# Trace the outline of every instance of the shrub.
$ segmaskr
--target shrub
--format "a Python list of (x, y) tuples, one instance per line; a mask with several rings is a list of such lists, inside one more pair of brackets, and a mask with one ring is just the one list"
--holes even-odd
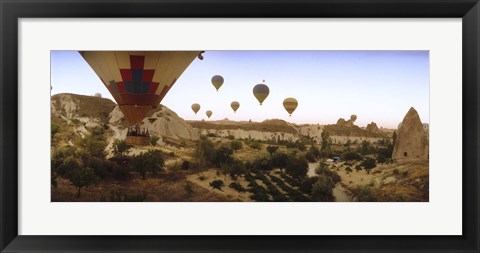
[(343, 153), (341, 157), (343, 158), (341, 159), (348, 161), (357, 160), (361, 160), (362, 158), (361, 154), (360, 154), (356, 152), (351, 151), (347, 151)]
[(266, 146), (268, 147), (266, 148), (270, 155), (272, 155), (278, 150), (279, 146), (275, 146), (269, 145), (270, 146)]
[(363, 202), (373, 202), (377, 201), (373, 191), (371, 187), (367, 186), (358, 186), (353, 190), (354, 196), (355, 197), (356, 197), (358, 201)]
[(156, 146), (158, 142), (160, 139), (160, 137), (154, 134), (152, 134), (149, 139), (150, 143), (152, 146)]
[(193, 186), (191, 182), (189, 181), (187, 181), (184, 186), (184, 190), (186, 191), (188, 195), (190, 195), (194, 192), (193, 190)]
[(243, 142), (239, 140), (234, 140), (230, 143), (231, 145), (231, 149), (235, 151), (242, 149), (243, 145)]
[(112, 145), (112, 152), (114, 155), (115, 156), (122, 156), (130, 150), (133, 146), (128, 144), (127, 144), (125, 140), (118, 140), (118, 139), (114, 141)]
[(258, 142), (254, 141), (252, 141), (249, 146), (253, 149), (260, 150), (262, 146), (262, 144)]
[(221, 191), (223, 190), (221, 189), (224, 185), (224, 182), (221, 180), (213, 180), (215, 181), (211, 181), (209, 184), (213, 189), (217, 189)]
[(147, 193), (143, 191), (138, 193), (129, 194), (123, 190), (112, 190), (110, 193), (110, 201), (113, 202), (142, 202), (146, 201)]
[(238, 192), (246, 192), (246, 189), (242, 186), (239, 184), (235, 182), (233, 182), (228, 186), (233, 189), (234, 189)]
[(188, 170), (190, 166), (190, 162), (186, 160), (183, 161), (181, 166), (183, 170)]

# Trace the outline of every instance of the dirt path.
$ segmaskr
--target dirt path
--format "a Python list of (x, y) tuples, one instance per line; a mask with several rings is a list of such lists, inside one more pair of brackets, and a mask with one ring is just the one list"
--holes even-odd
[(308, 163), (308, 170), (307, 175), (308, 177), (312, 177), (316, 176), (315, 169), (317, 168), (318, 164), (319, 163)]
[(332, 193), (335, 199), (335, 202), (351, 202), (352, 200), (352, 199), (345, 189), (341, 184), (337, 183), (334, 189), (333, 188), (333, 193)]

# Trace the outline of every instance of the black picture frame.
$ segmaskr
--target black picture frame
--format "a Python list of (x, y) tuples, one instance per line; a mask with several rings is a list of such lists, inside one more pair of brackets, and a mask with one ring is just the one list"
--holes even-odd
[[(479, 89), (479, 36), (480, 6), (477, 0), (279, 0), (142, 0), (97, 1), (85, 0), (59, 1), (54, 0), (0, 0), (1, 33), (0, 88), (0, 252), (174, 252), (241, 252), (245, 251), (256, 252), (394, 252), (479, 252), (479, 157), (478, 153)], [(298, 17), (324, 18), (328, 17), (363, 18), (462, 18), (463, 68), (462, 94), (463, 140), (463, 189), (463, 236), (457, 236), (26, 236), (18, 235), (18, 114), (18, 18), (53, 18), (57, 17), (80, 18), (94, 18), (202, 17), (274, 18), (279, 17), (293, 18)]]

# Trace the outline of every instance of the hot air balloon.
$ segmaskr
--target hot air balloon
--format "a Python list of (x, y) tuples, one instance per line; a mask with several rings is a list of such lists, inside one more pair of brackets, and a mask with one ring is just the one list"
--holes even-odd
[(200, 51), (148, 51), (144, 52), (136, 51), (79, 51), (81, 55), (95, 72), (110, 92), (129, 123), (133, 125), (138, 125), (144, 118), (149, 111), (160, 103), (169, 90), (195, 58), (199, 56)]
[(211, 110), (207, 110), (206, 113), (207, 117), (210, 118), (212, 114), (212, 111)]
[(236, 112), (240, 106), (239, 102), (235, 101), (234, 101), (232, 102), (231, 103), (231, 108), (232, 108), (234, 112)]
[(293, 112), (294, 112), (298, 105), (298, 101), (294, 98), (288, 97), (290, 98), (287, 98), (283, 101), (283, 105), (285, 109), (289, 114), (290, 117)]
[(269, 94), (269, 89), (267, 85), (263, 84), (258, 84), (254, 86), (253, 91), (254, 96), (255, 96), (260, 103), (261, 106), (263, 102), (268, 96)]
[(200, 110), (201, 106), (197, 103), (195, 103), (191, 105), (191, 107), (195, 114), (198, 114), (196, 113)]
[(355, 121), (357, 118), (358, 117), (354, 114), (352, 114), (350, 118), (353, 124), (354, 121), (355, 123)]
[(222, 86), (224, 82), (224, 78), (223, 77), (219, 75), (216, 75), (212, 77), (211, 81), (213, 85), (216, 89), (218, 91), (221, 86)]

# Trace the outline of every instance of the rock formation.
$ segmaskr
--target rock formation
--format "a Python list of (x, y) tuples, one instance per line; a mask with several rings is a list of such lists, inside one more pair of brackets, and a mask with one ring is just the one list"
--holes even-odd
[[(74, 132), (81, 135), (87, 134), (90, 128), (96, 126), (108, 127), (114, 131), (114, 138), (124, 139), (126, 135), (128, 125), (125, 120), (123, 114), (115, 103), (109, 99), (93, 96), (87, 96), (72, 94), (57, 94), (51, 97), (51, 107), (52, 115), (64, 121), (68, 124), (72, 125)], [(147, 128), (149, 133), (157, 134), (160, 138), (160, 144), (164, 138), (174, 139), (195, 140), (199, 139), (197, 132), (187, 123), (173, 111), (164, 106), (160, 105), (155, 109), (151, 110), (140, 126), (142, 129)]]
[(378, 126), (377, 126), (375, 122), (372, 121), (371, 123), (367, 125), (366, 130), (373, 133), (379, 132)]
[(344, 127), (346, 123), (346, 121), (342, 118), (338, 119), (338, 120), (336, 124), (336, 126), (340, 127)]
[(396, 161), (428, 160), (428, 151), (429, 153), (428, 141), (417, 111), (416, 111), (412, 106), (405, 116), (398, 131), (396, 142), (393, 151), (392, 155), (392, 159)]

